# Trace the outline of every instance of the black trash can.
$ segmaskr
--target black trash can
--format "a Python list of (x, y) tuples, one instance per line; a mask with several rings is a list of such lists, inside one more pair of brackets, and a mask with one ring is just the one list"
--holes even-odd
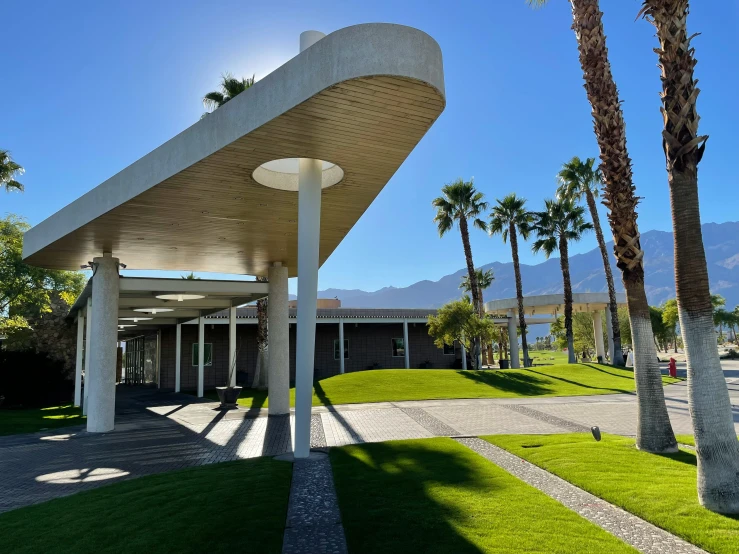
[(500, 359), (499, 362), (500, 369), (508, 369), (509, 367), (509, 361), (504, 359)]
[(603, 356), (599, 356), (601, 355), (597, 356), (597, 360), (598, 364), (603, 364)]

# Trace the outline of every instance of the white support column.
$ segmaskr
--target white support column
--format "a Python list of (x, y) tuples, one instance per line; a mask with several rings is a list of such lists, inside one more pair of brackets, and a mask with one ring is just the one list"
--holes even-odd
[(269, 343), (268, 372), (268, 392), (269, 404), (268, 411), (269, 415), (284, 415), (290, 413), (290, 393), (289, 321), (288, 268), (276, 261), (268, 270), (269, 291), (268, 312), (268, 337)]
[(156, 376), (157, 382), (157, 388), (161, 388), (161, 329), (157, 331), (156, 341), (157, 339), (156, 346), (156, 359), (157, 367), (156, 371), (157, 377)]
[(236, 386), (236, 359), (237, 341), (236, 330), (237, 310), (236, 306), (231, 306), (229, 310), (229, 357), (228, 374), (230, 378), (229, 386)]
[(606, 331), (608, 343), (608, 347), (609, 359), (610, 363), (613, 364), (615, 355), (615, 347), (613, 338), (613, 334), (612, 317), (610, 307), (606, 306), (605, 312), (606, 326)]
[(204, 333), (204, 318), (201, 312), (199, 313), (198, 320), (198, 371), (197, 392), (197, 396), (201, 398), (204, 396), (204, 352), (205, 348)]
[(509, 311), (508, 314), (508, 329), (509, 341), (510, 367), (516, 369), (520, 368), (520, 365), (518, 349), (518, 338), (517, 331), (518, 329), (515, 315)]
[(345, 374), (345, 356), (344, 341), (345, 343), (344, 334), (344, 330), (343, 319), (339, 318), (339, 337), (340, 359), (340, 374)]
[(463, 370), (467, 370), (466, 354), (466, 349), (463, 341), (461, 341), (460, 344), (461, 348), (462, 364), (462, 368)]
[(75, 373), (74, 396), (74, 406), (78, 407), (82, 405), (82, 369), (83, 359), (84, 337), (86, 314), (81, 308), (77, 314), (77, 333), (76, 354)]
[(403, 327), (404, 349), (404, 354), (405, 368), (408, 369), (410, 368), (409, 357), (409, 353), (408, 330), (408, 323), (406, 318), (403, 323)]
[(87, 416), (87, 431), (100, 433), (112, 431), (115, 423), (115, 409), (118, 315), (119, 280), (118, 269), (119, 260), (108, 253), (104, 253), (103, 257), (97, 257), (93, 259), (94, 273), (92, 288), (92, 317), (95, 324), (92, 328), (89, 352), (91, 377), (89, 397), (89, 408)]
[(182, 323), (176, 323), (176, 340), (175, 363), (175, 392), (179, 393), (181, 389), (181, 340), (182, 332), (181, 334), (182, 327)]
[(592, 313), (594, 333), (595, 344), (596, 350), (596, 359), (597, 361), (597, 356), (601, 356), (601, 360), (605, 361), (605, 352), (603, 338), (603, 332), (601, 312), (597, 311)]
[(89, 397), (91, 377), (90, 364), (90, 350), (91, 340), (92, 318), (92, 296), (90, 296), (87, 301), (87, 305), (85, 311), (86, 316), (85, 329), (84, 352), (84, 376), (83, 399), (83, 415), (87, 415), (89, 404)]

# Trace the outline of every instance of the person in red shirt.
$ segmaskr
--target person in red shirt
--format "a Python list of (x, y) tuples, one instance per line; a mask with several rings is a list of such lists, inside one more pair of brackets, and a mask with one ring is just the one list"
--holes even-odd
[(677, 377), (676, 370), (676, 361), (675, 359), (671, 357), (669, 361), (668, 370), (669, 368), (669, 373), (670, 377)]

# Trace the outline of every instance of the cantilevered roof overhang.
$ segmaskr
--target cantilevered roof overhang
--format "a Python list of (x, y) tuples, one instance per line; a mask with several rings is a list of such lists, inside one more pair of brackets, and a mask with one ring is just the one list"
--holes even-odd
[(24, 260), (33, 266), (73, 270), (105, 252), (111, 252), (131, 269), (179, 270), (264, 275), (272, 262), (283, 262), (292, 277), (297, 274), (297, 192), (273, 189), (257, 183), (251, 175), (261, 164), (281, 158), (314, 158), (337, 164), (344, 172), (343, 180), (322, 192), (319, 265), (327, 259), (446, 107), (441, 52), (437, 43), (422, 31), (394, 24), (367, 24), (345, 28), (326, 36), (228, 103), (28, 231), (24, 240)]
[[(530, 316), (556, 316), (564, 314), (564, 294), (557, 294), (530, 296), (524, 296), (523, 302), (525, 315)], [(597, 292), (595, 293), (573, 293), (573, 313), (584, 312), (593, 312), (603, 310), (609, 305), (609, 293)], [(484, 306), (487, 314), (506, 314), (509, 310), (517, 314), (518, 307), (517, 298), (488, 301)], [(624, 293), (616, 293), (617, 306), (626, 305), (626, 298)]]

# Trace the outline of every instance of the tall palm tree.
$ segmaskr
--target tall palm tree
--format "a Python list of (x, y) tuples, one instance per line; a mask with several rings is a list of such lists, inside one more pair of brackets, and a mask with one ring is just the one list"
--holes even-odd
[(203, 98), (203, 104), (207, 111), (203, 117), (229, 101), (242, 92), (254, 85), (255, 81), (255, 77), (238, 79), (228, 72), (221, 76), (220, 90), (207, 93)]
[[(572, 8), (574, 32), (576, 36), (587, 97), (592, 109), (594, 130), (599, 148), (600, 168), (604, 180), (603, 202), (609, 210), (608, 218), (614, 241), (614, 253), (621, 273), (626, 294), (635, 360), (634, 368), (638, 402), (637, 433), (636, 445), (640, 449), (656, 453), (677, 452), (677, 444), (668, 416), (659, 364), (653, 351), (653, 336), (650, 320), (649, 306), (644, 286), (644, 253), (641, 248), (636, 209), (638, 202), (632, 178), (631, 162), (626, 145), (625, 123), (617, 88), (611, 72), (602, 19), (598, 0), (569, 0)], [(527, 0), (529, 4), (537, 6), (545, 4), (547, 0)]]
[(656, 28), (659, 47), (655, 49), (661, 67), (663, 130), (662, 137), (669, 182), (674, 238), (676, 293), (688, 370), (688, 397), (695, 437), (698, 465), (698, 492), (700, 503), (712, 511), (723, 513), (739, 513), (739, 448), (733, 423), (731, 404), (714, 337), (713, 314), (699, 209), (698, 182), (698, 165), (704, 152), (707, 136), (698, 134), (699, 117), (696, 106), (699, 90), (693, 73), (696, 61), (687, 28), (689, 0), (646, 0), (641, 11)]
[(25, 186), (15, 179), (24, 173), (24, 168), (12, 160), (9, 151), (4, 150), (0, 150), (0, 185), (8, 192), (15, 190), (23, 192)]
[(501, 199), (496, 199), (497, 205), (493, 206), (490, 218), (489, 231), (491, 235), (500, 234), (505, 244), (510, 238), (510, 243), (514, 268), (518, 309), (519, 325), (521, 332), (524, 367), (528, 367), (530, 363), (528, 354), (527, 331), (523, 302), (522, 282), (520, 269), (517, 234), (520, 233), (524, 240), (528, 238), (531, 216), (525, 209), (526, 199), (517, 197), (514, 192)]
[(537, 253), (541, 250), (548, 259), (554, 251), (559, 251), (561, 268), (563, 277), (565, 307), (564, 312), (564, 319), (568, 349), (568, 362), (576, 364), (572, 318), (572, 306), (573, 302), (571, 282), (569, 268), (568, 243), (579, 241), (586, 231), (592, 229), (593, 225), (584, 219), (584, 207), (575, 205), (573, 200), (566, 198), (545, 200), (545, 211), (533, 213), (532, 229), (538, 237), (532, 246), (532, 252)]
[(558, 194), (579, 201), (584, 198), (589, 209), (601, 255), (604, 267), (609, 297), (610, 310), (612, 327), (612, 337), (614, 348), (614, 359), (610, 362), (616, 365), (624, 365), (618, 320), (616, 292), (608, 254), (597, 209), (595, 198), (599, 196), (602, 179), (602, 175), (598, 168), (594, 168), (595, 158), (588, 158), (583, 162), (576, 156), (563, 165), (557, 177), (560, 184)]
[[(443, 236), (452, 229), (456, 220), (460, 230), (467, 267), (473, 305), (478, 310), (478, 314), (482, 317), (480, 298), (480, 292), (474, 267), (469, 237), (469, 225), (468, 220), (472, 220), (474, 226), (484, 231), (488, 230), (485, 221), (479, 217), (488, 207), (488, 203), (484, 201), (484, 195), (476, 190), (472, 179), (464, 182), (461, 178), (442, 187), (442, 195), (433, 200), (432, 204), (437, 210), (434, 220), (438, 227), (439, 237)], [(476, 364), (479, 369), (480, 353), (480, 342), (479, 337), (474, 340), (475, 344), (475, 356)]]

